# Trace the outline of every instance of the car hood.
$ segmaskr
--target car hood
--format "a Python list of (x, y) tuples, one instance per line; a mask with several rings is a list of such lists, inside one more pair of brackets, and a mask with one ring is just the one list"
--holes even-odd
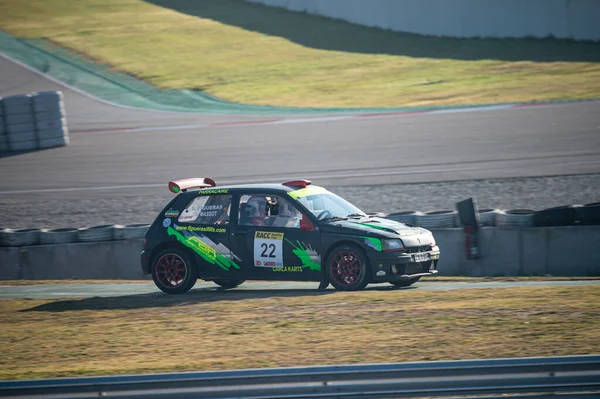
[(400, 238), (406, 247), (429, 245), (435, 243), (432, 233), (428, 230), (420, 227), (410, 226), (403, 223), (387, 219), (376, 217), (369, 217), (360, 219), (352, 219), (322, 223), (321, 227), (322, 231), (342, 234), (365, 235), (382, 238)]

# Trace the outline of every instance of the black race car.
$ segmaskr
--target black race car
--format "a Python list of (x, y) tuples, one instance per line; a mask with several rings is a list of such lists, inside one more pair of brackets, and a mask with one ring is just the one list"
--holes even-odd
[(208, 178), (193, 178), (169, 182), (169, 190), (177, 195), (160, 213), (147, 232), (141, 257), (143, 274), (151, 274), (158, 288), (169, 294), (179, 294), (190, 290), (198, 279), (214, 282), (222, 287), (233, 288), (248, 280), (311, 281), (320, 282), (321, 290), (330, 283), (338, 290), (360, 290), (370, 283), (390, 283), (396, 286), (410, 286), (422, 277), (436, 274), (440, 252), (431, 232), (425, 229), (366, 214), (339, 196), (306, 180), (287, 181), (281, 184), (253, 184), (217, 187), (214, 181)]

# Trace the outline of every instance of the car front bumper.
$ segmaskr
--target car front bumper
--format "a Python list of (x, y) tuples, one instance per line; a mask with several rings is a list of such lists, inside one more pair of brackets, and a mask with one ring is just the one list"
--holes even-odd
[(439, 261), (440, 251), (434, 251), (415, 253), (407, 253), (381, 252), (371, 257), (371, 266), (373, 274), (373, 282), (385, 282), (393, 280), (411, 279), (417, 277), (434, 275), (438, 273), (437, 266)]

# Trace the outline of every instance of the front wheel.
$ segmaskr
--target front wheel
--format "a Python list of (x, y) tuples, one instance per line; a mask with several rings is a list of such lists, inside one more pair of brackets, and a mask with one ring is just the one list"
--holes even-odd
[(366, 257), (361, 249), (353, 245), (340, 245), (332, 250), (327, 259), (326, 264), (326, 269), (327, 277), (330, 282), (336, 289), (346, 291), (354, 291), (363, 289), (371, 281), (369, 276), (370, 268)]
[(419, 277), (415, 277), (410, 279), (393, 281), (390, 281), (390, 285), (391, 284), (397, 287), (407, 287), (417, 282), (421, 279), (420, 275)]
[(198, 272), (196, 266), (191, 260), (185, 251), (175, 247), (165, 249), (158, 253), (154, 258), (152, 262), (152, 277), (157, 287), (164, 292), (168, 294), (181, 294), (190, 290), (196, 284)]
[(214, 283), (220, 286), (225, 289), (231, 289), (236, 287), (240, 285), (246, 281), (244, 280), (238, 280), (220, 279), (216, 279), (218, 280), (213, 280)]

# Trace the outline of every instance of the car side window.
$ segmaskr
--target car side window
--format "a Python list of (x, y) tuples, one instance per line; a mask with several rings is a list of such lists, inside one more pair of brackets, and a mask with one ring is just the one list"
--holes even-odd
[(280, 196), (255, 194), (253, 195), (244, 195), (240, 198), (238, 222), (239, 225), (254, 226), (265, 226), (299, 228), (302, 215), (289, 201)]
[(191, 201), (178, 218), (178, 222), (183, 223), (211, 225), (225, 225), (229, 223), (230, 212), (232, 196), (228, 195), (210, 195), (206, 196), (198, 196)]

